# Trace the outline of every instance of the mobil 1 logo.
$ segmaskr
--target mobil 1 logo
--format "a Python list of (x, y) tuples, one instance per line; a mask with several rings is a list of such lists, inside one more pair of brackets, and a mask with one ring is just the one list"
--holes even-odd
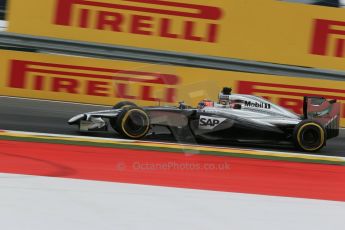
[(220, 118), (205, 116), (200, 116), (199, 121), (199, 129), (206, 129), (211, 130), (213, 129), (223, 122), (227, 118)]

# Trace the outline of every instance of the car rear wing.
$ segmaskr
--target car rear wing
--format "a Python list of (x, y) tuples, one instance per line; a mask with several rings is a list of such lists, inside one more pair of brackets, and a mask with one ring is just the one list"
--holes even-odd
[(314, 120), (318, 122), (323, 125), (326, 130), (327, 135), (327, 139), (335, 137), (339, 135), (340, 115), (340, 103), (335, 100), (327, 100), (322, 97), (314, 97), (306, 96), (304, 98), (303, 111), (304, 115), (304, 119), (309, 119)]

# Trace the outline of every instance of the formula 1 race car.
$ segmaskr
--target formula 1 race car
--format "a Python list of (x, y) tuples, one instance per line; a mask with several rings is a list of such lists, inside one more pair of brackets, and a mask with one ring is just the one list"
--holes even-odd
[(85, 113), (73, 117), (67, 122), (71, 125), (78, 125), (81, 131), (102, 131), (107, 130), (109, 125), (124, 138), (139, 139), (145, 137), (154, 126), (165, 126), (172, 132), (174, 136), (180, 139), (194, 138), (196, 140), (215, 142), (221, 141), (226, 143), (235, 142), (260, 143), (277, 143), (288, 142), (294, 144), (297, 148), (309, 152), (317, 151), (326, 145), (326, 141), (339, 135), (340, 105), (336, 100), (329, 100), (319, 97), (304, 97), (303, 115), (297, 115), (261, 97), (251, 95), (231, 94), (231, 88), (225, 87), (220, 93), (217, 101), (203, 100), (195, 107), (188, 106), (181, 101), (177, 107), (165, 106), (139, 107), (132, 102), (124, 101), (117, 104), (110, 110)]

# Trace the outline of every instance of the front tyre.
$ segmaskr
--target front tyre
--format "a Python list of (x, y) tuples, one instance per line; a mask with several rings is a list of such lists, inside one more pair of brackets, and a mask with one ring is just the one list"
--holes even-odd
[(114, 105), (112, 109), (122, 109), (126, 107), (133, 106), (138, 106), (134, 103), (129, 101), (122, 101)]
[(124, 107), (123, 109), (116, 120), (116, 127), (112, 127), (117, 130), (121, 136), (128, 138), (135, 139), (139, 139), (145, 137), (148, 132), (150, 128), (150, 121), (149, 117), (146, 112), (142, 109), (134, 106)]
[(300, 123), (295, 127), (294, 134), (294, 140), (296, 147), (297, 147), (302, 150), (308, 152), (315, 152), (319, 150), (325, 146), (326, 144), (326, 134), (325, 130), (322, 125), (314, 121), (309, 120), (305, 120)]
[[(132, 102), (128, 101), (122, 101), (118, 103), (113, 106), (112, 109), (123, 109), (127, 107), (136, 106), (136, 104)], [(115, 131), (119, 133), (119, 129), (118, 131), (116, 123), (117, 118), (113, 118), (109, 120), (110, 124), (110, 125)]]

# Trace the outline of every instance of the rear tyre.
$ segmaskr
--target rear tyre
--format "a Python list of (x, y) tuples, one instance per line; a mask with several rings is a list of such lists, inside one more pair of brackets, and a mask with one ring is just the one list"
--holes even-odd
[(322, 125), (314, 121), (309, 120), (305, 120), (300, 123), (295, 127), (294, 132), (294, 140), (296, 147), (304, 151), (309, 152), (314, 152), (318, 151), (326, 145), (326, 134), (325, 130)]
[(129, 106), (131, 107), (125, 107), (116, 120), (116, 130), (118, 130), (119, 134), (124, 137), (134, 139), (139, 139), (145, 137), (148, 132), (150, 128), (150, 121), (149, 117), (146, 112), (142, 109), (138, 107), (134, 106)]
[[(138, 106), (134, 103), (129, 101), (122, 101), (118, 103), (113, 106), (112, 109), (121, 109), (132, 106)], [(111, 126), (115, 131), (119, 133), (119, 130), (117, 129), (116, 122), (117, 118), (113, 118), (109, 120), (109, 122)]]

